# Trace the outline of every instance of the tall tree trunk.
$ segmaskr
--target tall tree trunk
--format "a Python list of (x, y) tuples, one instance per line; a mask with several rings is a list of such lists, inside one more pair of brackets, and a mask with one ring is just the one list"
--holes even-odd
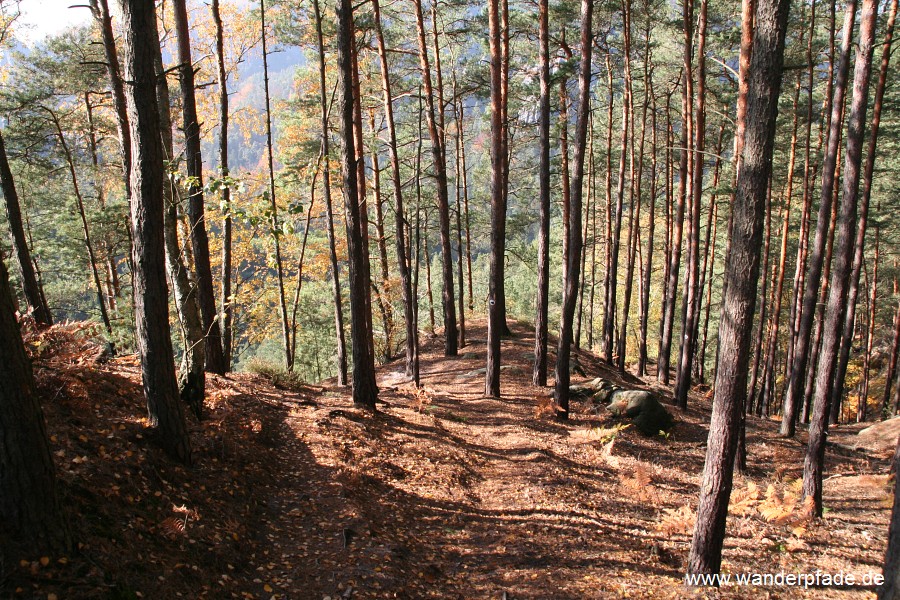
[[(868, 417), (868, 403), (871, 360), (875, 334), (875, 318), (877, 302), (878, 274), (880, 247), (880, 233), (877, 227), (875, 233), (873, 264), (873, 273), (870, 285), (868, 304), (869, 308), (866, 330), (866, 338), (863, 369), (863, 378), (858, 405), (857, 422), (865, 422)], [(835, 391), (840, 392), (839, 387)]]
[(375, 282), (374, 277), (371, 281), (371, 287), (375, 292), (381, 316), (384, 335), (384, 346), (382, 354), (383, 363), (389, 362), (392, 358), (393, 334), (393, 317), (389, 294), (389, 282), (390, 276), (387, 255), (387, 249), (382, 205), (380, 167), (379, 161), (378, 134), (375, 123), (374, 108), (369, 108), (369, 120), (373, 141), (371, 156), (373, 188), (373, 204), (375, 208), (375, 219), (376, 243), (378, 251), (378, 262), (380, 269), (381, 280), (380, 285)]
[[(759, 304), (756, 334), (754, 338), (753, 360), (750, 372), (750, 382), (748, 390), (748, 400), (745, 406), (745, 413), (750, 414), (754, 412), (758, 416), (762, 416), (762, 406), (755, 403), (760, 367), (763, 362), (764, 339), (766, 331), (765, 327), (768, 315), (768, 306), (767, 299), (769, 278), (764, 276), (760, 292), (761, 301)], [(765, 209), (764, 237), (762, 253), (762, 267), (761, 271), (765, 276), (769, 271), (771, 254), (772, 206), (772, 182), (770, 180)]]
[(608, 281), (605, 300), (602, 351), (604, 360), (612, 365), (614, 357), (614, 348), (616, 344), (615, 323), (617, 309), (616, 300), (618, 281), (619, 255), (624, 205), (626, 160), (628, 154), (629, 130), (632, 87), (630, 68), (630, 1), (623, 4), (624, 32), (624, 42), (623, 55), (625, 74), (625, 86), (622, 109), (622, 125), (620, 141), (620, 155), (616, 194), (615, 212), (610, 243), (610, 255), (607, 267), (608, 273)]
[(501, 296), (504, 274), (506, 211), (503, 180), (506, 160), (503, 144), (503, 128), (507, 125), (503, 120), (503, 104), (505, 100), (502, 85), (502, 46), (500, 6), (499, 0), (491, 0), (488, 6), (491, 85), (491, 218), (490, 267), (488, 299), (488, 324), (485, 396), (499, 398), (501, 393), (500, 382), (501, 340), (504, 316)]
[[(205, 338), (196, 285), (190, 278), (178, 236), (178, 186), (171, 177), (166, 177), (163, 186), (163, 220), (166, 266), (173, 290), (176, 312), (180, 327), (184, 349), (178, 376), (179, 394), (183, 402), (192, 408), (198, 419), (202, 418), (202, 407), (205, 394)], [(169, 89), (163, 66), (161, 53), (156, 51), (154, 60), (156, 75), (156, 94), (159, 113), (160, 135), (164, 161), (174, 161)]]
[(801, 75), (798, 74), (792, 103), (793, 109), (791, 142), (790, 147), (786, 188), (782, 213), (782, 227), (777, 270), (775, 276), (774, 299), (769, 329), (767, 337), (760, 390), (756, 402), (758, 408), (757, 413), (763, 412), (767, 414), (774, 391), (775, 379), (774, 375), (778, 338), (780, 327), (786, 266), (787, 249), (790, 223), (798, 133), (799, 115), (798, 110), (801, 87)]
[[(560, 82), (559, 95), (559, 115), (560, 173), (562, 193), (562, 203), (561, 207), (563, 224), (562, 243), (562, 265), (563, 283), (566, 279), (566, 270), (568, 265), (569, 223), (569, 217), (571, 202), (571, 186), (570, 177), (568, 131), (569, 125), (568, 106), (569, 100), (567, 82), (567, 78), (563, 77)], [(565, 28), (561, 33), (561, 38), (567, 58), (571, 59), (571, 53), (565, 45)]]
[(697, 70), (697, 86), (694, 131), (695, 135), (691, 187), (692, 196), (691, 219), (687, 272), (687, 285), (684, 296), (685, 307), (679, 363), (676, 376), (675, 402), (683, 410), (687, 408), (688, 395), (691, 384), (691, 371), (697, 344), (696, 333), (701, 304), (700, 271), (700, 228), (703, 182), (705, 135), (705, 83), (706, 73), (705, 58), (707, 19), (707, 0), (702, 0), (698, 25)]
[(834, 89), (822, 175), (822, 192), (817, 221), (815, 236), (809, 259), (809, 268), (807, 276), (792, 366), (785, 394), (783, 413), (780, 433), (787, 437), (794, 437), (798, 410), (804, 394), (804, 385), (811, 346), (811, 336), (816, 310), (816, 302), (821, 284), (835, 184), (835, 176), (845, 91), (849, 67), (852, 33), (856, 9), (856, 0), (848, 0), (846, 10), (840, 59)]
[(658, 188), (658, 174), (657, 153), (658, 149), (657, 110), (656, 97), (652, 90), (652, 69), (645, 85), (650, 86), (650, 94), (652, 106), (651, 115), (651, 130), (652, 134), (651, 149), (651, 175), (647, 230), (647, 245), (645, 253), (642, 277), (639, 326), (639, 358), (637, 371), (639, 377), (645, 376), (648, 359), (648, 348), (647, 343), (649, 320), (651, 279), (653, 268), (654, 242), (656, 211), (656, 199)]
[(446, 356), (456, 356), (458, 352), (458, 335), (455, 312), (452, 252), (451, 248), (448, 188), (446, 169), (446, 156), (441, 132), (438, 127), (437, 114), (424, 29), (421, 0), (413, 0), (415, 8), (421, 69), (427, 110), (426, 115), (431, 142), (434, 173), (437, 186), (437, 203), (440, 231), (442, 262), (443, 288), (442, 297), (445, 345), (444, 352)]
[[(269, 219), (275, 254), (275, 264), (278, 287), (283, 342), (285, 355), (285, 364), (288, 371), (293, 370), (293, 361), (290, 350), (292, 346), (284, 279), (284, 272), (281, 251), (280, 237), (281, 233), (276, 196), (274, 173), (273, 142), (271, 123), (271, 107), (269, 87), (267, 48), (267, 38), (265, 16), (265, 0), (260, 0), (260, 9), (261, 21), (260, 26), (262, 46), (263, 76), (266, 119), (266, 134), (268, 181)], [(201, 291), (201, 309), (203, 303)]]
[(185, 138), (185, 149), (187, 172), (190, 181), (187, 186), (189, 195), (188, 212), (195, 269), (197, 278), (198, 296), (206, 339), (206, 370), (222, 375), (228, 370), (222, 348), (222, 337), (217, 314), (210, 259), (209, 243), (206, 226), (204, 202), (200, 128), (196, 110), (194, 72), (191, 54), (190, 33), (185, 0), (173, 0), (174, 19), (178, 41), (178, 68), (182, 99), (183, 127)]
[(569, 241), (563, 300), (561, 326), (558, 341), (555, 392), (558, 419), (568, 420), (571, 346), (573, 339), (573, 323), (578, 291), (580, 256), (582, 249), (581, 229), (582, 209), (582, 188), (590, 106), (591, 63), (593, 38), (592, 29), (593, 0), (582, 0), (581, 9), (582, 20), (581, 27), (581, 63), (579, 71), (579, 105), (575, 136), (575, 149), (569, 217)]
[[(395, 240), (398, 266), (400, 271), (406, 330), (406, 365), (405, 369), (406, 375), (413, 378), (417, 385), (419, 380), (418, 365), (418, 334), (415, 318), (410, 269), (406, 249), (402, 185), (397, 144), (397, 136), (393, 110), (389, 72), (386, 49), (381, 24), (380, 9), (378, 0), (373, 0), (373, 9), (381, 72), (384, 107), (388, 130), (392, 181), (394, 190)], [(327, 121), (323, 120), (323, 128), (327, 128)], [(322, 103), (325, 99), (323, 86)]]
[(156, 81), (154, 57), (159, 47), (153, 3), (136, 0), (120, 0), (123, 21), (124, 79), (131, 82), (126, 91), (133, 163), (131, 173), (131, 225), (133, 244), (133, 274), (136, 338), (141, 367), (144, 393), (147, 400), (149, 423), (159, 443), (175, 459), (186, 464), (191, 464), (191, 446), (178, 393), (168, 319), (167, 292), (164, 264), (163, 216), (163, 154), (160, 136), (159, 112), (155, 93)]
[(720, 177), (725, 126), (723, 121), (720, 126), (715, 149), (715, 156), (713, 172), (712, 189), (707, 215), (701, 273), (698, 288), (700, 296), (706, 294), (703, 327), (700, 327), (699, 316), (695, 328), (695, 357), (692, 363), (693, 376), (699, 382), (704, 382), (705, 362), (705, 346), (707, 341), (708, 325), (708, 317), (710, 312), (711, 292), (711, 282), (713, 274), (715, 259), (715, 243), (716, 221), (718, 213), (717, 192)]
[(340, 268), (337, 257), (333, 207), (331, 194), (330, 171), (330, 157), (328, 122), (328, 99), (325, 81), (325, 55), (322, 30), (322, 22), (319, 1), (314, 0), (314, 11), (316, 27), (319, 65), (319, 83), (321, 114), (321, 152), (324, 164), (323, 179), (323, 190), (326, 212), (329, 255), (332, 273), (332, 295), (335, 308), (335, 323), (338, 370), (338, 385), (342, 386), (347, 385), (347, 367), (346, 346), (344, 328), (343, 305), (340, 284)]
[(809, 239), (809, 226), (812, 197), (812, 183), (815, 179), (815, 170), (814, 161), (811, 157), (812, 128), (814, 104), (815, 64), (813, 58), (813, 46), (815, 31), (816, 1), (812, 0), (810, 8), (810, 27), (806, 51), (806, 57), (808, 62), (807, 77), (807, 100), (803, 190), (803, 194), (796, 264), (792, 288), (788, 325), (788, 343), (785, 359), (786, 378), (789, 377), (794, 354), (794, 347), (798, 330), (804, 283), (806, 260)]
[(223, 26), (219, 8), (219, 0), (211, 0), (211, 10), (215, 27), (217, 78), (219, 102), (219, 176), (227, 180), (221, 188), (221, 201), (224, 213), (222, 225), (221, 307), (222, 323), (222, 341), (223, 361), (227, 372), (231, 370), (232, 356), (232, 330), (234, 302), (232, 296), (232, 220), (231, 191), (227, 179), (229, 175), (228, 148), (229, 106), (227, 80), (224, 57), (224, 37)]
[(340, 133), (342, 141), (341, 156), (344, 201), (345, 201), (350, 280), (350, 307), (353, 368), (353, 404), (372, 411), (376, 408), (378, 389), (376, 385), (374, 359), (371, 346), (371, 315), (365, 315), (372, 310), (366, 299), (368, 284), (365, 267), (368, 260), (363, 242), (363, 221), (358, 200), (355, 140), (353, 131), (354, 115), (354, 106), (352, 66), (353, 24), (352, 4), (350, 0), (341, 0), (336, 7), (338, 79), (340, 118)]
[(17, 262), (22, 280), (24, 294), (33, 318), (38, 324), (47, 325), (52, 325), (53, 321), (38, 279), (25, 232), (19, 200), (13, 176), (9, 165), (4, 140), (0, 134), (0, 184), (3, 192), (6, 208), (7, 221)]
[(535, 358), (532, 383), (537, 386), (547, 386), (548, 319), (550, 262), (550, 81), (549, 36), (549, 0), (539, 0), (540, 88), (540, 114), (539, 133), (540, 141), (539, 194), (538, 275), (535, 326)]
[(863, 0), (860, 21), (860, 34), (854, 74), (853, 91), (847, 137), (842, 198), (836, 230), (835, 262), (831, 275), (823, 329), (824, 335), (816, 375), (813, 414), (810, 424), (808, 451), (804, 465), (803, 489), (804, 497), (814, 497), (816, 515), (822, 516), (822, 475), (824, 468), (825, 440), (830, 404), (833, 400), (832, 388), (835, 372), (843, 319), (845, 314), (856, 224), (860, 177), (860, 170), (874, 39), (878, 5), (877, 0)]
[(756, 302), (760, 263), (759, 250), (763, 226), (763, 212), (771, 170), (784, 51), (790, 0), (759, 0), (756, 10), (753, 43), (754, 50), (748, 73), (746, 128), (729, 235), (731, 242), (726, 258), (727, 287), (719, 336), (719, 354), (708, 447), (695, 528), (687, 568), (689, 574), (716, 573), (720, 571), (727, 513), (733, 478), (733, 466), (743, 405), (746, 399), (751, 327)]

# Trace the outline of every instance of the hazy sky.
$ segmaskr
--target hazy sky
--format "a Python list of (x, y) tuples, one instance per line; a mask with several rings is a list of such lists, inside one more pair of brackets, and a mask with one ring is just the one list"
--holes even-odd
[(20, 6), (22, 12), (17, 29), (17, 37), (27, 43), (31, 43), (48, 35), (58, 33), (69, 25), (87, 23), (91, 17), (90, 11), (86, 8), (69, 8), (70, 6), (87, 4), (87, 0), (23, 0)]

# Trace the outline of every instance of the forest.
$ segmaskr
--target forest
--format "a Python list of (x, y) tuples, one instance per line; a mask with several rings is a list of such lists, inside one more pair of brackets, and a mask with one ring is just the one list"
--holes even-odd
[[(0, 596), (15, 598), (452, 598), (763, 597), (900, 599), (900, 226), (900, 68), (892, 57), (898, 0), (579, 0), (360, 0), (0, 0), (0, 551)], [(40, 25), (63, 10), (65, 28)]]

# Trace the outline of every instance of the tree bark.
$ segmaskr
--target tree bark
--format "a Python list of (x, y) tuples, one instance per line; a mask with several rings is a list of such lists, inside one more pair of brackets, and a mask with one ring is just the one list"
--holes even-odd
[[(198, 419), (202, 418), (202, 407), (205, 394), (205, 338), (196, 285), (190, 278), (178, 236), (178, 186), (170, 176), (166, 176), (163, 186), (163, 220), (166, 266), (173, 290), (177, 317), (179, 321), (184, 349), (178, 376), (179, 394), (183, 402), (192, 408)], [(164, 161), (174, 162), (172, 127), (169, 90), (160, 52), (155, 52), (154, 63), (156, 74), (156, 93), (159, 112), (160, 136)]]
[[(406, 329), (406, 361), (405, 372), (417, 385), (419, 380), (418, 363), (418, 335), (415, 316), (413, 312), (413, 299), (410, 266), (407, 258), (401, 173), (397, 145), (397, 136), (393, 108), (387, 55), (381, 23), (379, 0), (373, 0), (373, 9), (381, 72), (384, 107), (388, 130), (392, 180), (394, 192), (395, 237), (397, 260), (401, 278), (402, 296)], [(327, 128), (327, 122), (323, 114), (323, 128)], [(324, 105), (324, 78), (322, 101)]]
[(217, 314), (210, 259), (209, 244), (205, 217), (200, 130), (196, 107), (194, 71), (191, 53), (190, 36), (185, 0), (173, 0), (174, 19), (178, 41), (178, 68), (182, 99), (183, 128), (185, 137), (185, 151), (187, 171), (189, 182), (187, 187), (189, 195), (188, 208), (194, 263), (197, 279), (198, 296), (206, 339), (206, 370), (222, 375), (228, 370), (222, 348), (222, 336)]
[(488, 6), (489, 24), (491, 88), (491, 210), (490, 267), (488, 299), (488, 324), (485, 396), (499, 398), (501, 393), (500, 384), (501, 339), (505, 317), (501, 298), (504, 274), (506, 210), (504, 192), (504, 177), (506, 157), (504, 153), (503, 139), (505, 126), (503, 104), (505, 100), (502, 84), (503, 54), (500, 19), (500, 0), (491, 0)]
[(754, 50), (748, 74), (746, 129), (729, 234), (731, 242), (726, 259), (726, 275), (727, 286), (719, 337), (719, 355), (709, 439), (696, 522), (687, 570), (689, 574), (716, 573), (720, 571), (726, 520), (733, 478), (733, 465), (742, 410), (746, 397), (751, 327), (756, 302), (760, 260), (759, 251), (763, 226), (763, 211), (770, 177), (784, 54), (784, 47), (790, 0), (759, 0), (756, 10), (753, 43)]
[(862, 151), (877, 12), (877, 0), (863, 0), (860, 21), (860, 33), (854, 74), (853, 89), (846, 145), (843, 190), (836, 230), (835, 264), (832, 269), (823, 328), (824, 334), (816, 375), (813, 414), (810, 425), (808, 450), (804, 465), (803, 497), (814, 497), (816, 515), (822, 516), (822, 475), (824, 468), (825, 443), (830, 405), (833, 401), (832, 386), (835, 374), (842, 322), (845, 315), (856, 225)]
[(569, 214), (569, 241), (560, 333), (558, 340), (556, 371), (555, 395), (557, 403), (557, 418), (564, 420), (568, 419), (571, 345), (573, 340), (573, 324), (578, 292), (580, 257), (582, 250), (581, 228), (582, 210), (582, 188), (590, 106), (591, 61), (593, 40), (592, 29), (593, 0), (581, 0), (581, 63), (579, 71), (579, 105), (575, 136), (574, 168), (572, 177), (571, 202)]
[(191, 464), (191, 446), (178, 394), (168, 318), (167, 293), (164, 265), (163, 217), (163, 155), (160, 134), (159, 112), (155, 92), (156, 75), (154, 65), (154, 57), (159, 45), (153, 4), (142, 0), (119, 0), (123, 18), (124, 79), (130, 83), (126, 91), (133, 163), (131, 173), (131, 227), (133, 243), (133, 274), (136, 338), (150, 425), (164, 450), (183, 464)]
[(369, 341), (372, 337), (371, 328), (371, 307), (366, 300), (368, 285), (366, 274), (367, 258), (363, 241), (363, 223), (358, 198), (355, 142), (353, 129), (354, 117), (354, 104), (352, 67), (353, 23), (352, 4), (350, 0), (341, 0), (336, 7), (338, 79), (340, 118), (340, 133), (342, 141), (341, 159), (346, 217), (349, 264), (351, 333), (353, 368), (353, 401), (356, 406), (375, 412), (378, 390), (375, 380), (374, 356)]
[(540, 105), (540, 116), (539, 130), (540, 146), (539, 191), (538, 275), (535, 326), (535, 358), (532, 381), (535, 386), (547, 386), (548, 319), (550, 262), (550, 86), (549, 31), (549, 0), (539, 0)]
[(451, 248), (448, 186), (446, 170), (446, 155), (436, 116), (435, 101), (425, 37), (421, 0), (413, 0), (416, 16), (420, 61), (426, 104), (426, 114), (431, 144), (434, 173), (437, 186), (437, 203), (441, 243), (443, 287), (442, 296), (445, 344), (444, 349), (445, 356), (456, 356), (458, 352), (458, 335), (455, 311), (452, 252)]
[(795, 345), (793, 362), (785, 393), (784, 406), (780, 434), (792, 438), (795, 432), (798, 409), (804, 394), (804, 382), (808, 364), (812, 331), (817, 299), (822, 278), (835, 183), (835, 172), (838, 154), (839, 132), (842, 126), (842, 111), (849, 67), (851, 40), (857, 0), (848, 0), (846, 10), (841, 51), (831, 108), (831, 113), (822, 174), (822, 191), (814, 240), (809, 260), (809, 270), (806, 278), (799, 326)]
[(687, 274), (687, 285), (684, 296), (685, 306), (679, 362), (676, 374), (675, 402), (682, 410), (686, 410), (691, 381), (692, 362), (696, 351), (697, 343), (696, 331), (699, 317), (701, 292), (700, 283), (700, 228), (703, 185), (705, 134), (705, 88), (706, 68), (705, 58), (707, 19), (707, 0), (701, 0), (701, 5), (698, 26), (697, 69), (697, 85), (694, 132), (695, 136), (691, 183), (692, 201)]
[(223, 25), (219, 8), (219, 0), (212, 0), (211, 8), (215, 29), (216, 61), (219, 105), (219, 142), (218, 146), (219, 162), (219, 176), (226, 180), (221, 187), (221, 201), (224, 215), (222, 225), (221, 305), (222, 323), (222, 341), (223, 363), (227, 372), (231, 370), (232, 356), (232, 330), (234, 302), (232, 296), (232, 217), (231, 192), (227, 179), (229, 175), (228, 149), (229, 145), (228, 129), (229, 125), (229, 104), (226, 72), (224, 58), (224, 38)]
[(13, 176), (9, 164), (4, 141), (0, 134), (0, 184), (3, 192), (6, 208), (7, 221), (16, 258), (22, 281), (25, 298), (32, 316), (37, 323), (43, 325), (53, 325), (53, 319), (45, 299), (38, 279), (25, 232), (19, 200)]

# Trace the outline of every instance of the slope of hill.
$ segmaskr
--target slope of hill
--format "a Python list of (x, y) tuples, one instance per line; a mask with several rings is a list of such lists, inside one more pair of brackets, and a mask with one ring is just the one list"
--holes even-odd
[[(28, 336), (72, 535), (79, 545), (67, 556), (13, 556), (0, 544), (0, 596), (47, 598), (434, 598), (781, 597), (833, 598), (858, 597), (861, 588), (725, 587), (715, 592), (681, 586), (705, 449), (708, 399), (696, 396), (669, 437), (646, 438), (584, 402), (575, 404), (571, 421), (561, 424), (548, 416), (549, 392), (530, 386), (532, 340), (528, 328), (518, 323), (503, 347), (503, 400), (483, 398), (484, 326), (476, 322), (461, 358), (447, 359), (434, 339), (423, 348), (421, 392), (403, 381), (401, 360), (380, 368), (381, 404), (375, 417), (351, 408), (348, 390), (331, 386), (281, 390), (259, 375), (210, 376), (206, 421), (191, 423), (196, 465), (188, 469), (173, 465), (148, 439), (136, 359), (126, 355), (103, 364), (101, 351), (79, 327), (66, 325)], [(830, 454), (824, 521), (809, 523), (793, 490), (802, 462), (803, 440), (780, 440), (775, 423), (749, 420), (750, 474), (737, 482), (725, 551), (725, 571), (731, 573), (880, 573), (890, 507), (885, 461), (840, 448)], [(601, 376), (632, 387), (651, 387), (631, 376), (626, 382), (591, 354), (578, 354), (589, 378)]]

